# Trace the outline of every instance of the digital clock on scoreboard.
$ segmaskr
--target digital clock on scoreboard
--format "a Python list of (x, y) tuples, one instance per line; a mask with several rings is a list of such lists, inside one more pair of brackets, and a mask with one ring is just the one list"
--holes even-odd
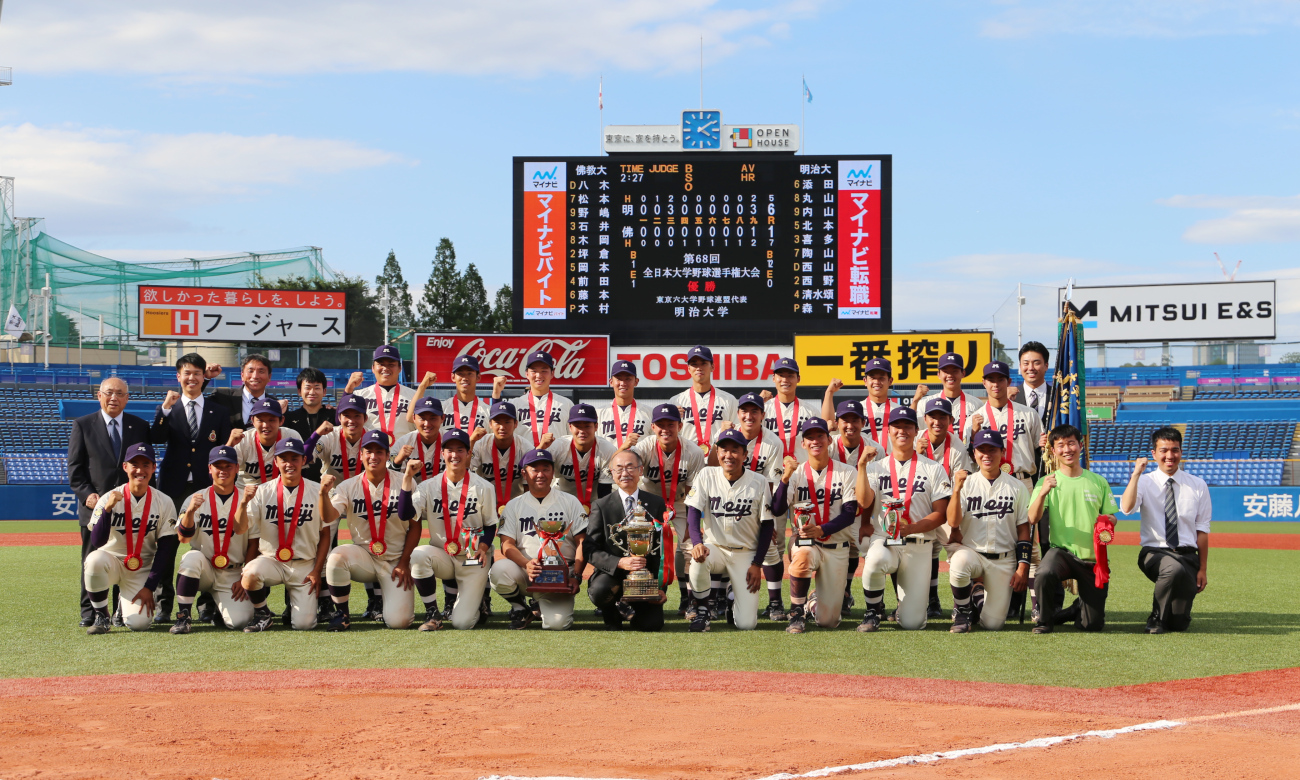
[(814, 156), (691, 153), (558, 158), (514, 157), (514, 325), (516, 332), (609, 333), (617, 343), (650, 343), (673, 337), (754, 343), (756, 339), (777, 338), (784, 344), (792, 333), (883, 332), (891, 331), (890, 155)]

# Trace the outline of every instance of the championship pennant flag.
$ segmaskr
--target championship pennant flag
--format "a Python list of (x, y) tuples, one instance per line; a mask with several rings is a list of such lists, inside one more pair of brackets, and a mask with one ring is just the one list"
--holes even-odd
[[(1049, 404), (1046, 429), (1049, 431), (1057, 425), (1068, 424), (1077, 428), (1082, 434), (1081, 466), (1087, 467), (1087, 431), (1083, 325), (1080, 313), (1068, 299), (1062, 302), (1061, 318), (1058, 325), (1058, 345), (1057, 358)], [(1044, 459), (1050, 458), (1050, 452), (1044, 449)]]

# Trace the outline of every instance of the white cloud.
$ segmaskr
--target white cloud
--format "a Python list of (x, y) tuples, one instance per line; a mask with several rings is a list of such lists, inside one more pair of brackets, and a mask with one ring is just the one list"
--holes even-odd
[(1175, 196), (1157, 202), (1163, 205), (1182, 208), (1228, 210), (1229, 214), (1223, 217), (1197, 221), (1185, 231), (1183, 238), (1194, 243), (1211, 244), (1283, 243), (1300, 241), (1300, 196), (1282, 197), (1256, 196), (1233, 197), (1197, 196)]
[(397, 71), (535, 76), (545, 73), (589, 73), (606, 66), (637, 70), (672, 70), (696, 68), (701, 35), (708, 60), (718, 61), (741, 47), (764, 46), (770, 38), (784, 37), (787, 21), (812, 12), (817, 0), (796, 0), (755, 8), (721, 9), (715, 0), (570, 0), (561, 3), (514, 0), (361, 3), (330, 0), (309, 3), (238, 0), (215, 4), (178, 4), (162, 0), (125, 4), (83, 0), (51, 0), (13, 7), (0, 30), (0, 46), (17, 70), (44, 73), (99, 71), (220, 79), (280, 74)]
[(1090, 0), (1063, 0), (1028, 2), (1013, 1), (998, 4), (1004, 8), (981, 24), (981, 35), (994, 38), (1025, 38), (1043, 35), (1072, 34), (1112, 37), (1178, 38), (1217, 35), (1242, 35), (1261, 34), (1275, 27), (1300, 25), (1300, 4), (1292, 0), (1144, 0), (1137, 2)]

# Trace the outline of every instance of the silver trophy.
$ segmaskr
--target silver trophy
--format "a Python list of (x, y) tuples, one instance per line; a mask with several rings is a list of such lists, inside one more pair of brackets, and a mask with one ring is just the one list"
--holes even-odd
[[(644, 506), (638, 503), (631, 514), (627, 515), (623, 522), (611, 529), (611, 542), (623, 555), (645, 558), (660, 551), (663, 547), (657, 526), (648, 516)], [(622, 602), (657, 602), (660, 597), (660, 590), (655, 577), (648, 569), (643, 568), (629, 573), (624, 580)]]

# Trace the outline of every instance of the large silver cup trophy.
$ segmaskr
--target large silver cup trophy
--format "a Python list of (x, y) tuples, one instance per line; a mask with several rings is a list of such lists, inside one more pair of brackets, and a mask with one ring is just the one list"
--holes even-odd
[[(628, 556), (645, 558), (661, 551), (662, 545), (656, 524), (649, 519), (643, 505), (637, 504), (632, 513), (611, 530), (611, 540), (615, 547)], [(660, 598), (660, 591), (657, 579), (647, 567), (629, 573), (623, 583), (623, 595), (621, 600), (625, 602), (657, 602)]]

